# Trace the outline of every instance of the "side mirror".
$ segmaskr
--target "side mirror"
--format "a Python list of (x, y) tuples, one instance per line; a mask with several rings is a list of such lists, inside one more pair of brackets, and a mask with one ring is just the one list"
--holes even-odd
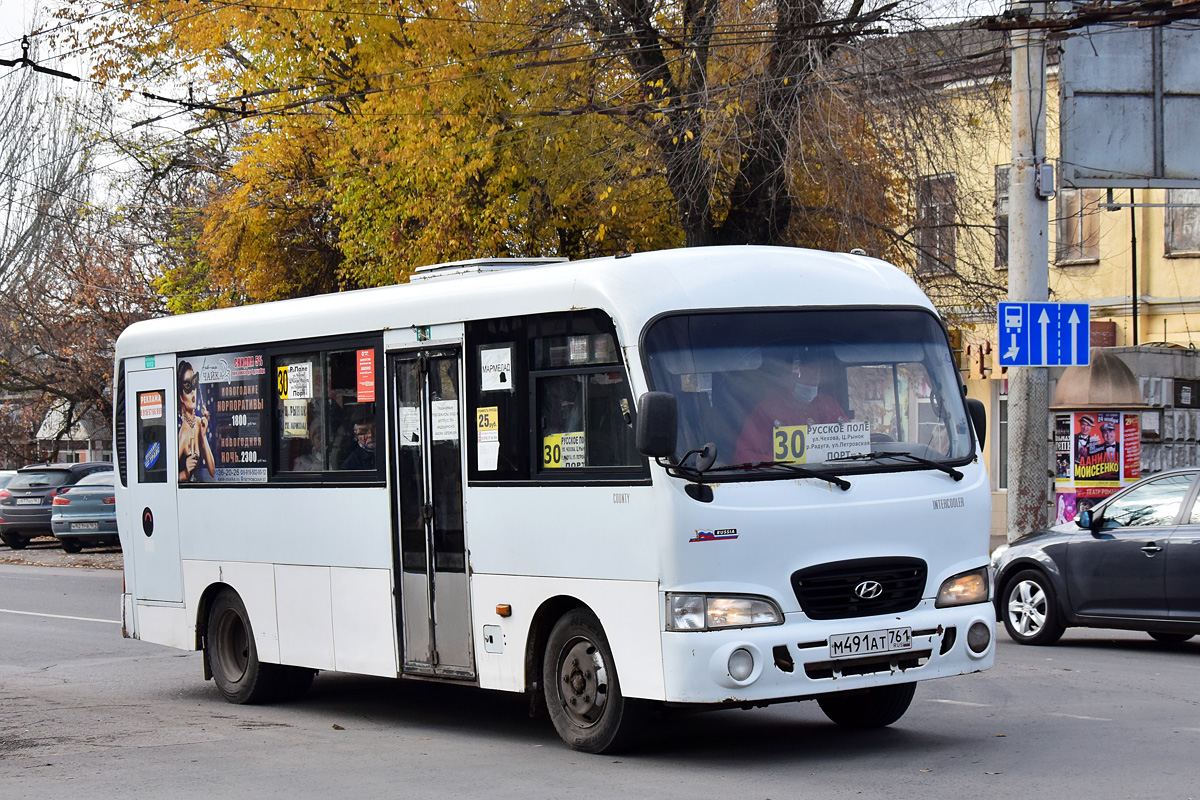
[(1086, 509), (1078, 513), (1075, 519), (1076, 523), (1080, 528), (1089, 529), (1094, 533), (1098, 528), (1101, 523), (1101, 519), (1097, 517), (1092, 509)]
[(647, 392), (638, 399), (638, 414), (636, 424), (636, 447), (640, 453), (649, 457), (666, 457), (674, 454), (677, 443), (678, 405), (675, 396), (666, 392)]
[(986, 410), (984, 404), (979, 399), (973, 398), (967, 398), (966, 403), (981, 451), (984, 446), (986, 438), (987, 423), (986, 422)]

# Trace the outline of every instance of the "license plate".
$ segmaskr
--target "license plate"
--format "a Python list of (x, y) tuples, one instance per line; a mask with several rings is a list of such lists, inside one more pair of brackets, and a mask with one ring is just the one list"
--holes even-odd
[(894, 628), (834, 635), (829, 638), (829, 653), (831, 658), (845, 658), (908, 650), (912, 647), (911, 627)]
[(16, 505), (40, 505), (42, 502), (42, 498), (38, 497), (22, 497), (16, 499)]
[(79, 523), (70, 523), (70, 530), (75, 531), (98, 531), (99, 526), (99, 522), (79, 522)]

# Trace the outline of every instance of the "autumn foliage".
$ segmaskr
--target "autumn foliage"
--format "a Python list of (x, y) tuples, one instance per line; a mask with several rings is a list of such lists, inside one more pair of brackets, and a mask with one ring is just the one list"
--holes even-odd
[(75, 5), (66, 12), (87, 21), (88, 40), (101, 54), (96, 77), (130, 86), (171, 75), (190, 86), (186, 105), (197, 117), (190, 139), (229, 134), (228, 158), (193, 210), (200, 220), (183, 263), (170, 265), (162, 283), (176, 311), (395, 282), (421, 264), (485, 256), (591, 256), (688, 244), (767, 243), (839, 248), (866, 247), (883, 256), (894, 243), (880, 233), (897, 223), (896, 177), (883, 162), (869, 115), (822, 73), (823, 65), (879, 15), (857, 2), (839, 12), (818, 2), (648, 4), (589, 0), (489, 0), (432, 4), (299, 0), (247, 3), (167, 0), (123, 5), (96, 19)]

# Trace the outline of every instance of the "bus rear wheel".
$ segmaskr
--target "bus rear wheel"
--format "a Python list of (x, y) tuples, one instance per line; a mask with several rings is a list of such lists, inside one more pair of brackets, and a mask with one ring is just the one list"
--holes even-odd
[(301, 697), (308, 689), (315, 673), (312, 669), (262, 663), (258, 657), (251, 625), (244, 604), (236, 592), (227, 588), (218, 594), (210, 607), (205, 645), (206, 656), (214, 681), (224, 698), (229, 702), (237, 704), (256, 704)]
[(613, 752), (631, 744), (642, 710), (640, 703), (623, 697), (611, 651), (599, 620), (587, 609), (574, 609), (560, 618), (550, 633), (543, 659), (542, 681), (547, 709), (558, 734), (573, 749), (590, 753)]
[(874, 687), (863, 690), (833, 693), (817, 696), (818, 704), (827, 717), (839, 726), (857, 729), (866, 729), (886, 727), (899, 720), (908, 709), (915, 694), (916, 683), (900, 684)]

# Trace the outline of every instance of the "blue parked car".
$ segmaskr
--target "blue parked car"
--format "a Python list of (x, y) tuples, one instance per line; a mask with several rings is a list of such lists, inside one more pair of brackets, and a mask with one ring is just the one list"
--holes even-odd
[(86, 546), (108, 546), (119, 544), (117, 527), (114, 485), (114, 473), (110, 471), (94, 473), (82, 478), (72, 486), (65, 487), (52, 501), (51, 527), (66, 553), (78, 553)]

